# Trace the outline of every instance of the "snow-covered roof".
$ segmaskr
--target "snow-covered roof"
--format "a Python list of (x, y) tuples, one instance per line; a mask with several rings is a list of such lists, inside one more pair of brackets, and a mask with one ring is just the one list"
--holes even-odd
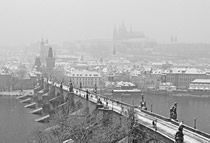
[(193, 68), (172, 68), (174, 69), (166, 70), (165, 73), (169, 73), (180, 74), (178, 73), (183, 74), (205, 74), (207, 73), (199, 69)]
[(98, 72), (92, 71), (88, 71), (84, 70), (82, 71), (73, 71), (67, 74), (69, 77), (101, 77), (101, 76)]
[(201, 83), (206, 84), (204, 83), (210, 84), (210, 79), (196, 79), (191, 82), (193, 83)]

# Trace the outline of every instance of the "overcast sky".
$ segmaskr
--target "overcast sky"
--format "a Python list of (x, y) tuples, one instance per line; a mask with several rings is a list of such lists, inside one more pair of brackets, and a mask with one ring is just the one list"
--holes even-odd
[(210, 43), (210, 0), (0, 0), (0, 46), (5, 45), (28, 44), (40, 40), (42, 36), (48, 38), (51, 43), (56, 43), (61, 44), (62, 42), (80, 39), (111, 39), (113, 33), (114, 25), (120, 25), (123, 20), (129, 29), (131, 23), (135, 31), (143, 31), (147, 36), (157, 40), (159, 42), (169, 42), (171, 35), (177, 36), (179, 42), (206, 42)]

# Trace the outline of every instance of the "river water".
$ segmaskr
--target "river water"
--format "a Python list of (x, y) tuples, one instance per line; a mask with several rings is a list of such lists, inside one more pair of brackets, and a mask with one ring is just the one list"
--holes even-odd
[(0, 143), (26, 143), (27, 141), (30, 137), (33, 132), (39, 127), (41, 127), (41, 124), (34, 122), (34, 119), (38, 118), (38, 116), (27, 113), (31, 110), (24, 108), (24, 103), (19, 103), (15, 96), (0, 96)]
[[(148, 95), (144, 95), (149, 112), (151, 109), (151, 104), (152, 106), (152, 112), (157, 113), (166, 117), (169, 117), (169, 110), (172, 105), (176, 102), (177, 102), (178, 106), (177, 110), (178, 116), (178, 120), (180, 121), (184, 121), (184, 124), (194, 127), (194, 118), (198, 118), (197, 119), (196, 123), (197, 129), (201, 130), (210, 134), (210, 97), (195, 97), (179, 95), (180, 96), (160, 95), (152, 95), (146, 94)], [(139, 105), (139, 103), (141, 100), (141, 95), (136, 95), (134, 96), (121, 96), (123, 97), (117, 96), (113, 98), (120, 100), (124, 102), (131, 104)]]

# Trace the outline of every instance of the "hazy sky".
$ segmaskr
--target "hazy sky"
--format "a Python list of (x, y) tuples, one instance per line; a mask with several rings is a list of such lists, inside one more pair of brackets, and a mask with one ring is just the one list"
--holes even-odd
[(133, 30), (142, 31), (148, 36), (160, 42), (169, 42), (171, 34), (178, 37), (178, 41), (183, 42), (206, 42), (210, 43), (210, 0), (0, 0), (0, 46), (5, 45), (28, 44), (40, 40), (42, 36), (48, 38), (51, 43), (56, 43), (60, 44), (65, 41), (69, 41), (77, 39), (104, 39), (102, 38), (111, 39), (113, 33), (114, 25), (120, 25), (123, 20), (129, 29), (131, 23), (133, 27)]

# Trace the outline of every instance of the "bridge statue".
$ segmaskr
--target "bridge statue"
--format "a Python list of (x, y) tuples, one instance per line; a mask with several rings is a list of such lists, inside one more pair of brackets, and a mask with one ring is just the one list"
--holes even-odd
[(73, 85), (71, 81), (69, 83), (69, 92), (74, 92), (73, 89)]
[(146, 101), (144, 99), (144, 95), (142, 93), (142, 101), (140, 103), (140, 108), (144, 110), (147, 110), (146, 103)]
[(103, 108), (103, 104), (101, 100), (100, 99), (99, 97), (97, 100), (97, 108)]
[(177, 103), (175, 101), (174, 105), (170, 108), (170, 118), (176, 120), (177, 120)]
[(60, 89), (63, 89), (63, 80), (60, 84)]
[(86, 93), (86, 100), (89, 100), (89, 92), (87, 88)]
[(60, 86), (60, 95), (63, 96), (63, 81), (61, 81)]

